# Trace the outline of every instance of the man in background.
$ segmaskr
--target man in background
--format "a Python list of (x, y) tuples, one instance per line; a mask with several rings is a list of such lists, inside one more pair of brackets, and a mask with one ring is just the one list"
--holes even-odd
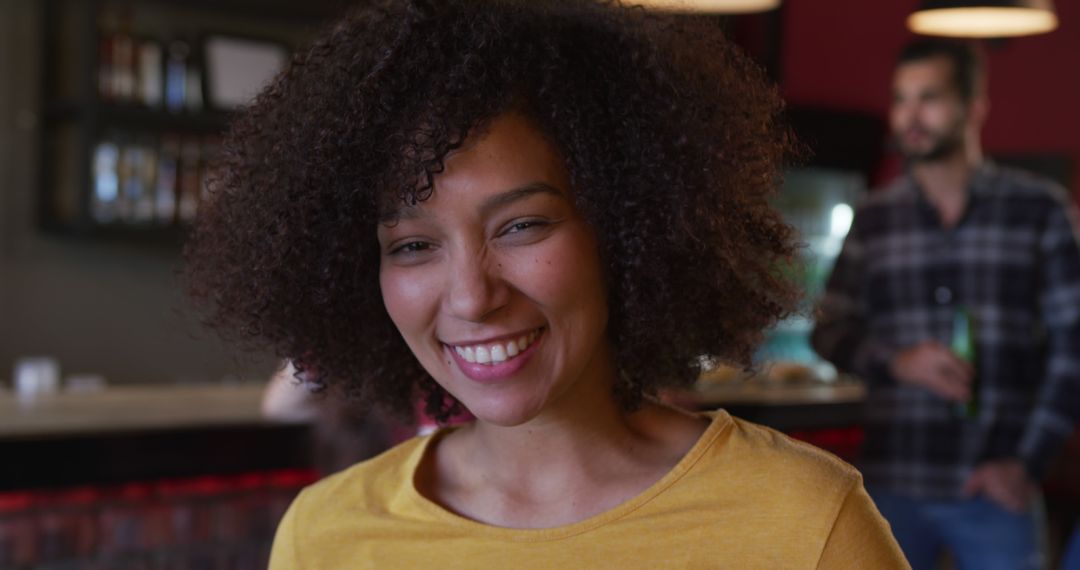
[(890, 124), (896, 144), (906, 161), (906, 173), (887, 187), (870, 195), (861, 205), (826, 288), (812, 342), (818, 353), (841, 369), (861, 376), (867, 382), (866, 439), (860, 465), (871, 493), (915, 569), (934, 568), (941, 550), (948, 549), (962, 568), (1038, 568), (1041, 564), (1038, 534), (1038, 483), (1080, 416), (1080, 258), (1067, 193), (1057, 185), (1030, 174), (998, 166), (983, 158), (978, 136), (989, 109), (981, 60), (969, 45), (921, 39), (902, 50), (894, 75)]

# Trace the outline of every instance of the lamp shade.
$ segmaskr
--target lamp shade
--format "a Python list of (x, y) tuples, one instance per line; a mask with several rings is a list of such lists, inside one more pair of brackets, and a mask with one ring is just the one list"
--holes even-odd
[(1057, 28), (1058, 20), (1051, 0), (927, 0), (909, 16), (907, 23), (910, 30), (919, 34), (941, 36), (977, 38), (990, 38), (1032, 35), (1050, 32)]
[(735, 14), (767, 11), (777, 8), (782, 0), (625, 0), (628, 5), (639, 5), (651, 10), (671, 12), (730, 14)]

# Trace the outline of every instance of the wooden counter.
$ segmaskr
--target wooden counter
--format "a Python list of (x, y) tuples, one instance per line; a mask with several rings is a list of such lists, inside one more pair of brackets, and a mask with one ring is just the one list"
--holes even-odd
[[(10, 393), (0, 392), (0, 439), (33, 437), (37, 438), (76, 434), (244, 425), (281, 425), (264, 421), (258, 411), (263, 385), (238, 385), (232, 386), (158, 387), (120, 387), (89, 394), (58, 394), (27, 403), (18, 402)], [(866, 393), (864, 385), (859, 382), (787, 384), (772, 384), (756, 381), (739, 381), (716, 385), (707, 389), (677, 395), (673, 398), (684, 405), (699, 409), (722, 407), (729, 409), (853, 406), (861, 405)]]
[(15, 437), (38, 437), (122, 431), (174, 429), (232, 425), (250, 425), (263, 423), (259, 408), (263, 385), (248, 385), (230, 386), (111, 387), (98, 392), (79, 394), (62, 393), (38, 398), (27, 402), (18, 401), (11, 392), (0, 392), (0, 439)]
[(857, 426), (861, 423), (863, 405), (866, 395), (866, 388), (861, 382), (850, 381), (831, 383), (798, 383), (794, 384), (772, 383), (755, 380), (743, 381), (739, 380), (714, 385), (707, 388), (673, 395), (672, 400), (684, 406), (699, 410), (723, 408), (733, 415), (781, 430), (833, 428)]
[[(0, 395), (0, 489), (120, 482), (139, 479), (236, 473), (248, 470), (306, 467), (312, 465), (308, 425), (267, 422), (259, 414), (262, 385), (159, 387), (117, 387), (94, 393), (56, 395), (22, 403), (9, 392)], [(776, 385), (753, 381), (720, 385), (705, 391), (675, 395), (675, 402), (696, 409), (726, 408), (731, 414), (785, 431), (858, 426), (866, 389), (859, 383)]]
[(40, 398), (31, 402), (20, 402), (9, 392), (0, 394), (0, 490), (10, 489), (117, 483), (134, 480), (236, 473), (245, 471), (309, 467), (311, 463), (308, 425), (267, 422), (259, 414), (262, 385), (230, 386), (160, 387), (119, 387), (88, 394), (61, 394)]

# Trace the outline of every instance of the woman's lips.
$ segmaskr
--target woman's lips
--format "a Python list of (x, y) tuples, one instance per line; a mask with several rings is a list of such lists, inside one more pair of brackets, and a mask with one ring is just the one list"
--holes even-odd
[[(490, 384), (501, 382), (513, 376), (525, 365), (543, 341), (546, 328), (541, 328), (526, 336), (530, 339), (522, 351), (516, 339), (498, 343), (492, 343), (466, 347), (444, 345), (444, 349), (452, 356), (458, 366), (467, 377), (479, 383)], [(518, 350), (516, 355), (510, 355), (515, 350), (504, 346), (512, 341)], [(494, 360), (506, 359), (500, 362), (493, 362), (492, 352), (496, 352)], [(501, 350), (502, 354), (497, 353)]]

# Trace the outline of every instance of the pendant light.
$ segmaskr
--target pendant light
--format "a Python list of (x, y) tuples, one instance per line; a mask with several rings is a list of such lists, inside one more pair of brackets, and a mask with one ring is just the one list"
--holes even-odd
[(1052, 0), (925, 0), (920, 7), (908, 17), (907, 23), (910, 30), (918, 34), (940, 36), (975, 38), (999, 38), (1047, 33), (1057, 28), (1058, 22)]
[(739, 14), (768, 11), (777, 8), (782, 0), (625, 0), (628, 5), (640, 5), (647, 9), (668, 12), (725, 14)]

